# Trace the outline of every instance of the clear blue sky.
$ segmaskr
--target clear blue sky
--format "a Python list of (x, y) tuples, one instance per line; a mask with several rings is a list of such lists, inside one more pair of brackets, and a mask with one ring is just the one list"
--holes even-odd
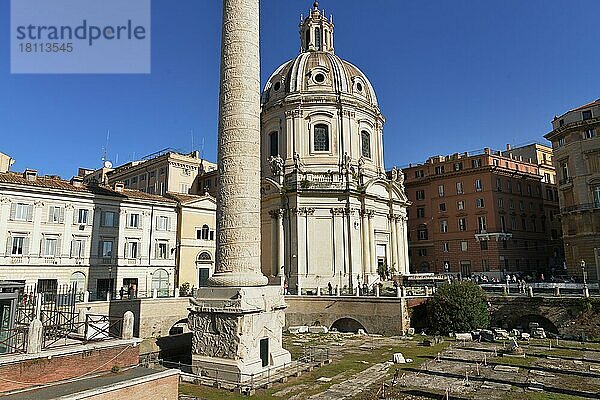
[[(599, 97), (599, 30), (600, 1), (594, 0), (474, 0), (468, 1), (322, 0), (319, 5), (334, 15), (337, 54), (360, 67), (372, 81), (387, 122), (384, 129), (386, 167), (422, 161), (434, 155), (540, 140), (549, 129), (553, 116)], [(216, 154), (221, 0), (152, 0), (152, 73), (148, 75), (11, 75), (9, 55), (9, 0), (0, 1), (0, 150), (18, 160), (12, 169), (37, 168), (42, 173), (71, 177), (79, 166), (99, 167), (106, 131), (110, 129), (109, 159), (122, 163), (170, 146), (187, 151), (191, 148), (190, 128), (194, 131), (196, 145), (204, 139), (205, 157), (215, 160)], [(299, 13), (308, 13), (312, 0), (261, 0), (262, 82), (277, 66), (296, 55), (299, 47), (298, 31)]]

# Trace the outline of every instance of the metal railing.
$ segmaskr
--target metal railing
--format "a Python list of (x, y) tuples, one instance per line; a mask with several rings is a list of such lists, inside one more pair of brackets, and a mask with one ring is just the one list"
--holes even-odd
[[(140, 359), (140, 364), (146, 367), (151, 367), (158, 365), (163, 367), (180, 369), (182, 372), (182, 379), (206, 386), (221, 387), (232, 389), (238, 389), (242, 393), (261, 388), (290, 376), (301, 373), (311, 367), (315, 367), (330, 362), (329, 348), (323, 347), (311, 347), (303, 348), (303, 355), (298, 359), (276, 367), (268, 367), (261, 372), (252, 374), (237, 373), (237, 374), (225, 372), (221, 369), (212, 368), (199, 365), (197, 366), (180, 362), (164, 360), (159, 358), (146, 356), (144, 359)], [(195, 368), (197, 372), (193, 372)]]
[(561, 208), (559, 212), (564, 213), (575, 211), (582, 211), (600, 209), (600, 202), (594, 202), (592, 203), (588, 203), (578, 204), (571, 206)]

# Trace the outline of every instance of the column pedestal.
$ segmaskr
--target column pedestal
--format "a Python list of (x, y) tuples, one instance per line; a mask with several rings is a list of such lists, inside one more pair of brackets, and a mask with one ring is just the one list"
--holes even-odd
[(291, 354), (282, 347), (282, 332), (285, 322), (284, 310), (286, 306), (283, 296), (278, 286), (260, 287), (208, 287), (200, 289), (197, 297), (190, 301), (188, 324), (193, 333), (192, 346), (192, 369), (193, 373), (235, 383), (241, 383), (259, 379), (264, 375), (291, 362)]

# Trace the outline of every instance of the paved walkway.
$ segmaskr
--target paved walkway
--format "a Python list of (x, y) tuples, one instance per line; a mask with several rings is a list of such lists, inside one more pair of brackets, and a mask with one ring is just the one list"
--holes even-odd
[(351, 398), (357, 395), (373, 384), (386, 376), (389, 368), (393, 363), (390, 362), (376, 364), (363, 371), (359, 372), (343, 382), (335, 384), (325, 391), (314, 395), (309, 398), (311, 400), (341, 400)]

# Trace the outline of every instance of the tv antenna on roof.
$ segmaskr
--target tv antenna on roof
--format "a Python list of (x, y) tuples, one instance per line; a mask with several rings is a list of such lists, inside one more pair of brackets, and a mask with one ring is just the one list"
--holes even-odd
[(102, 158), (103, 168), (112, 168), (112, 163), (107, 159), (108, 147), (109, 140), (110, 134), (110, 130), (107, 130), (106, 141), (105, 145), (103, 147), (103, 154)]

